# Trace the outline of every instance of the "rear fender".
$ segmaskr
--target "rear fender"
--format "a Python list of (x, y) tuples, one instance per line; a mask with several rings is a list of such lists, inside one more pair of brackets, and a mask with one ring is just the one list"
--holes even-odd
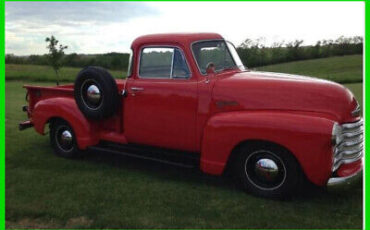
[(256, 111), (249, 112), (244, 111), (238, 112), (219, 113), (209, 119), (205, 128), (202, 142), (201, 165), (201, 169), (205, 172), (212, 174), (221, 174), (224, 169), (232, 150), (241, 143), (250, 140), (256, 140), (272, 142), (283, 146), (291, 152), (296, 158), (308, 179), (312, 182), (318, 185), (324, 185), (331, 175), (332, 155), (331, 135), (332, 127), (334, 122), (329, 119), (290, 112)]
[(71, 125), (76, 136), (78, 147), (81, 149), (86, 149), (86, 147), (97, 144), (99, 141), (98, 135), (93, 131), (97, 129), (96, 128), (94, 122), (87, 120), (80, 111), (77, 106), (73, 98), (58, 97), (42, 100), (36, 103), (32, 115), (32, 122), (34, 125), (35, 130), (39, 133), (44, 135), (45, 125), (47, 123), (53, 118), (60, 118), (65, 120)]

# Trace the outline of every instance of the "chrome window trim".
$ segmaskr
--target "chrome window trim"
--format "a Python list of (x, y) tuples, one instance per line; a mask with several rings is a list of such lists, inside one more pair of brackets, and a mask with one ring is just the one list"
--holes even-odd
[[(139, 58), (137, 65), (137, 75), (138, 79), (157, 79), (161, 80), (165, 79), (172, 80), (188, 80), (192, 78), (192, 72), (187, 60), (187, 58), (181, 47), (174, 45), (146, 45), (141, 47), (139, 53), (141, 54), (137, 57)], [(164, 77), (146, 77), (140, 76), (140, 67), (142, 55), (142, 51), (146, 48), (173, 48), (174, 50), (172, 56), (172, 60), (171, 69), (170, 78)], [(173, 70), (173, 62), (175, 50), (177, 48), (183, 56), (185, 60), (186, 65), (189, 71), (189, 76), (185, 78), (173, 78), (172, 74)]]
[[(237, 49), (236, 47), (231, 41), (225, 40), (226, 44), (228, 43), (232, 45), (234, 48), (237, 53)], [(240, 58), (239, 53), (238, 56), (241, 62), (242, 62), (242, 67), (243, 65), (244, 70), (240, 70), (243, 71), (248, 69), (244, 64), (242, 60)], [(239, 68), (239, 67), (236, 62), (232, 54), (231, 56), (236, 66)], [(229, 51), (231, 55), (230, 48), (229, 50)]]
[(194, 53), (193, 49), (193, 45), (197, 43), (204, 42), (217, 41), (221, 41), (225, 42), (225, 45), (231, 57), (233, 62), (234, 62), (235, 66), (237, 66), (235, 61), (226, 43), (227, 43), (227, 40), (223, 39), (204, 39), (206, 40), (201, 40), (193, 41), (190, 45), (190, 49), (198, 69), (198, 71), (202, 76), (206, 76), (207, 74), (208, 73), (203, 74), (200, 68), (197, 60)]
[(173, 79), (173, 74), (174, 60), (174, 56), (176, 51), (174, 48), (173, 51), (171, 61), (170, 77), (170, 79)]
[(128, 66), (126, 79), (127, 78), (130, 78), (132, 75), (133, 70), (133, 66), (134, 52), (132, 48), (130, 48), (130, 53)]

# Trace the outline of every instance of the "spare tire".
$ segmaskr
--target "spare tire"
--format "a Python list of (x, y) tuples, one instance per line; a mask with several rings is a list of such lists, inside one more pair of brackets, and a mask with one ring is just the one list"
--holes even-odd
[(80, 71), (76, 78), (74, 86), (74, 96), (77, 104), (82, 113), (88, 118), (97, 120), (106, 118), (112, 116), (116, 111), (118, 106), (119, 100), (118, 88), (114, 79), (108, 71), (100, 67), (91, 67), (93, 66), (84, 68)]

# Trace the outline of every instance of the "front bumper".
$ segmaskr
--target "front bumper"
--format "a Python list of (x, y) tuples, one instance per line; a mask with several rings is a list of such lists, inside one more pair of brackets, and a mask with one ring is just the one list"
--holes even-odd
[(362, 169), (353, 174), (345, 177), (334, 177), (329, 179), (327, 183), (327, 189), (331, 191), (336, 190), (342, 190), (350, 188), (355, 184), (361, 181), (363, 171)]

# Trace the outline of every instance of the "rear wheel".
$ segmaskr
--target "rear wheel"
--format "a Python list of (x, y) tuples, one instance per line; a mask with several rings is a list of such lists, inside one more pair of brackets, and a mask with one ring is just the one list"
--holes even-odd
[(302, 178), (300, 168), (298, 163), (291, 153), (282, 147), (270, 144), (246, 144), (241, 147), (235, 163), (235, 169), (237, 177), (245, 189), (256, 195), (265, 197), (276, 198), (283, 198), (291, 195), (300, 187), (300, 183)]
[(72, 128), (66, 121), (62, 120), (55, 120), (51, 122), (50, 127), (50, 141), (55, 154), (59, 156), (67, 158), (71, 158), (76, 157), (81, 155), (81, 150), (78, 149), (76, 138)]

